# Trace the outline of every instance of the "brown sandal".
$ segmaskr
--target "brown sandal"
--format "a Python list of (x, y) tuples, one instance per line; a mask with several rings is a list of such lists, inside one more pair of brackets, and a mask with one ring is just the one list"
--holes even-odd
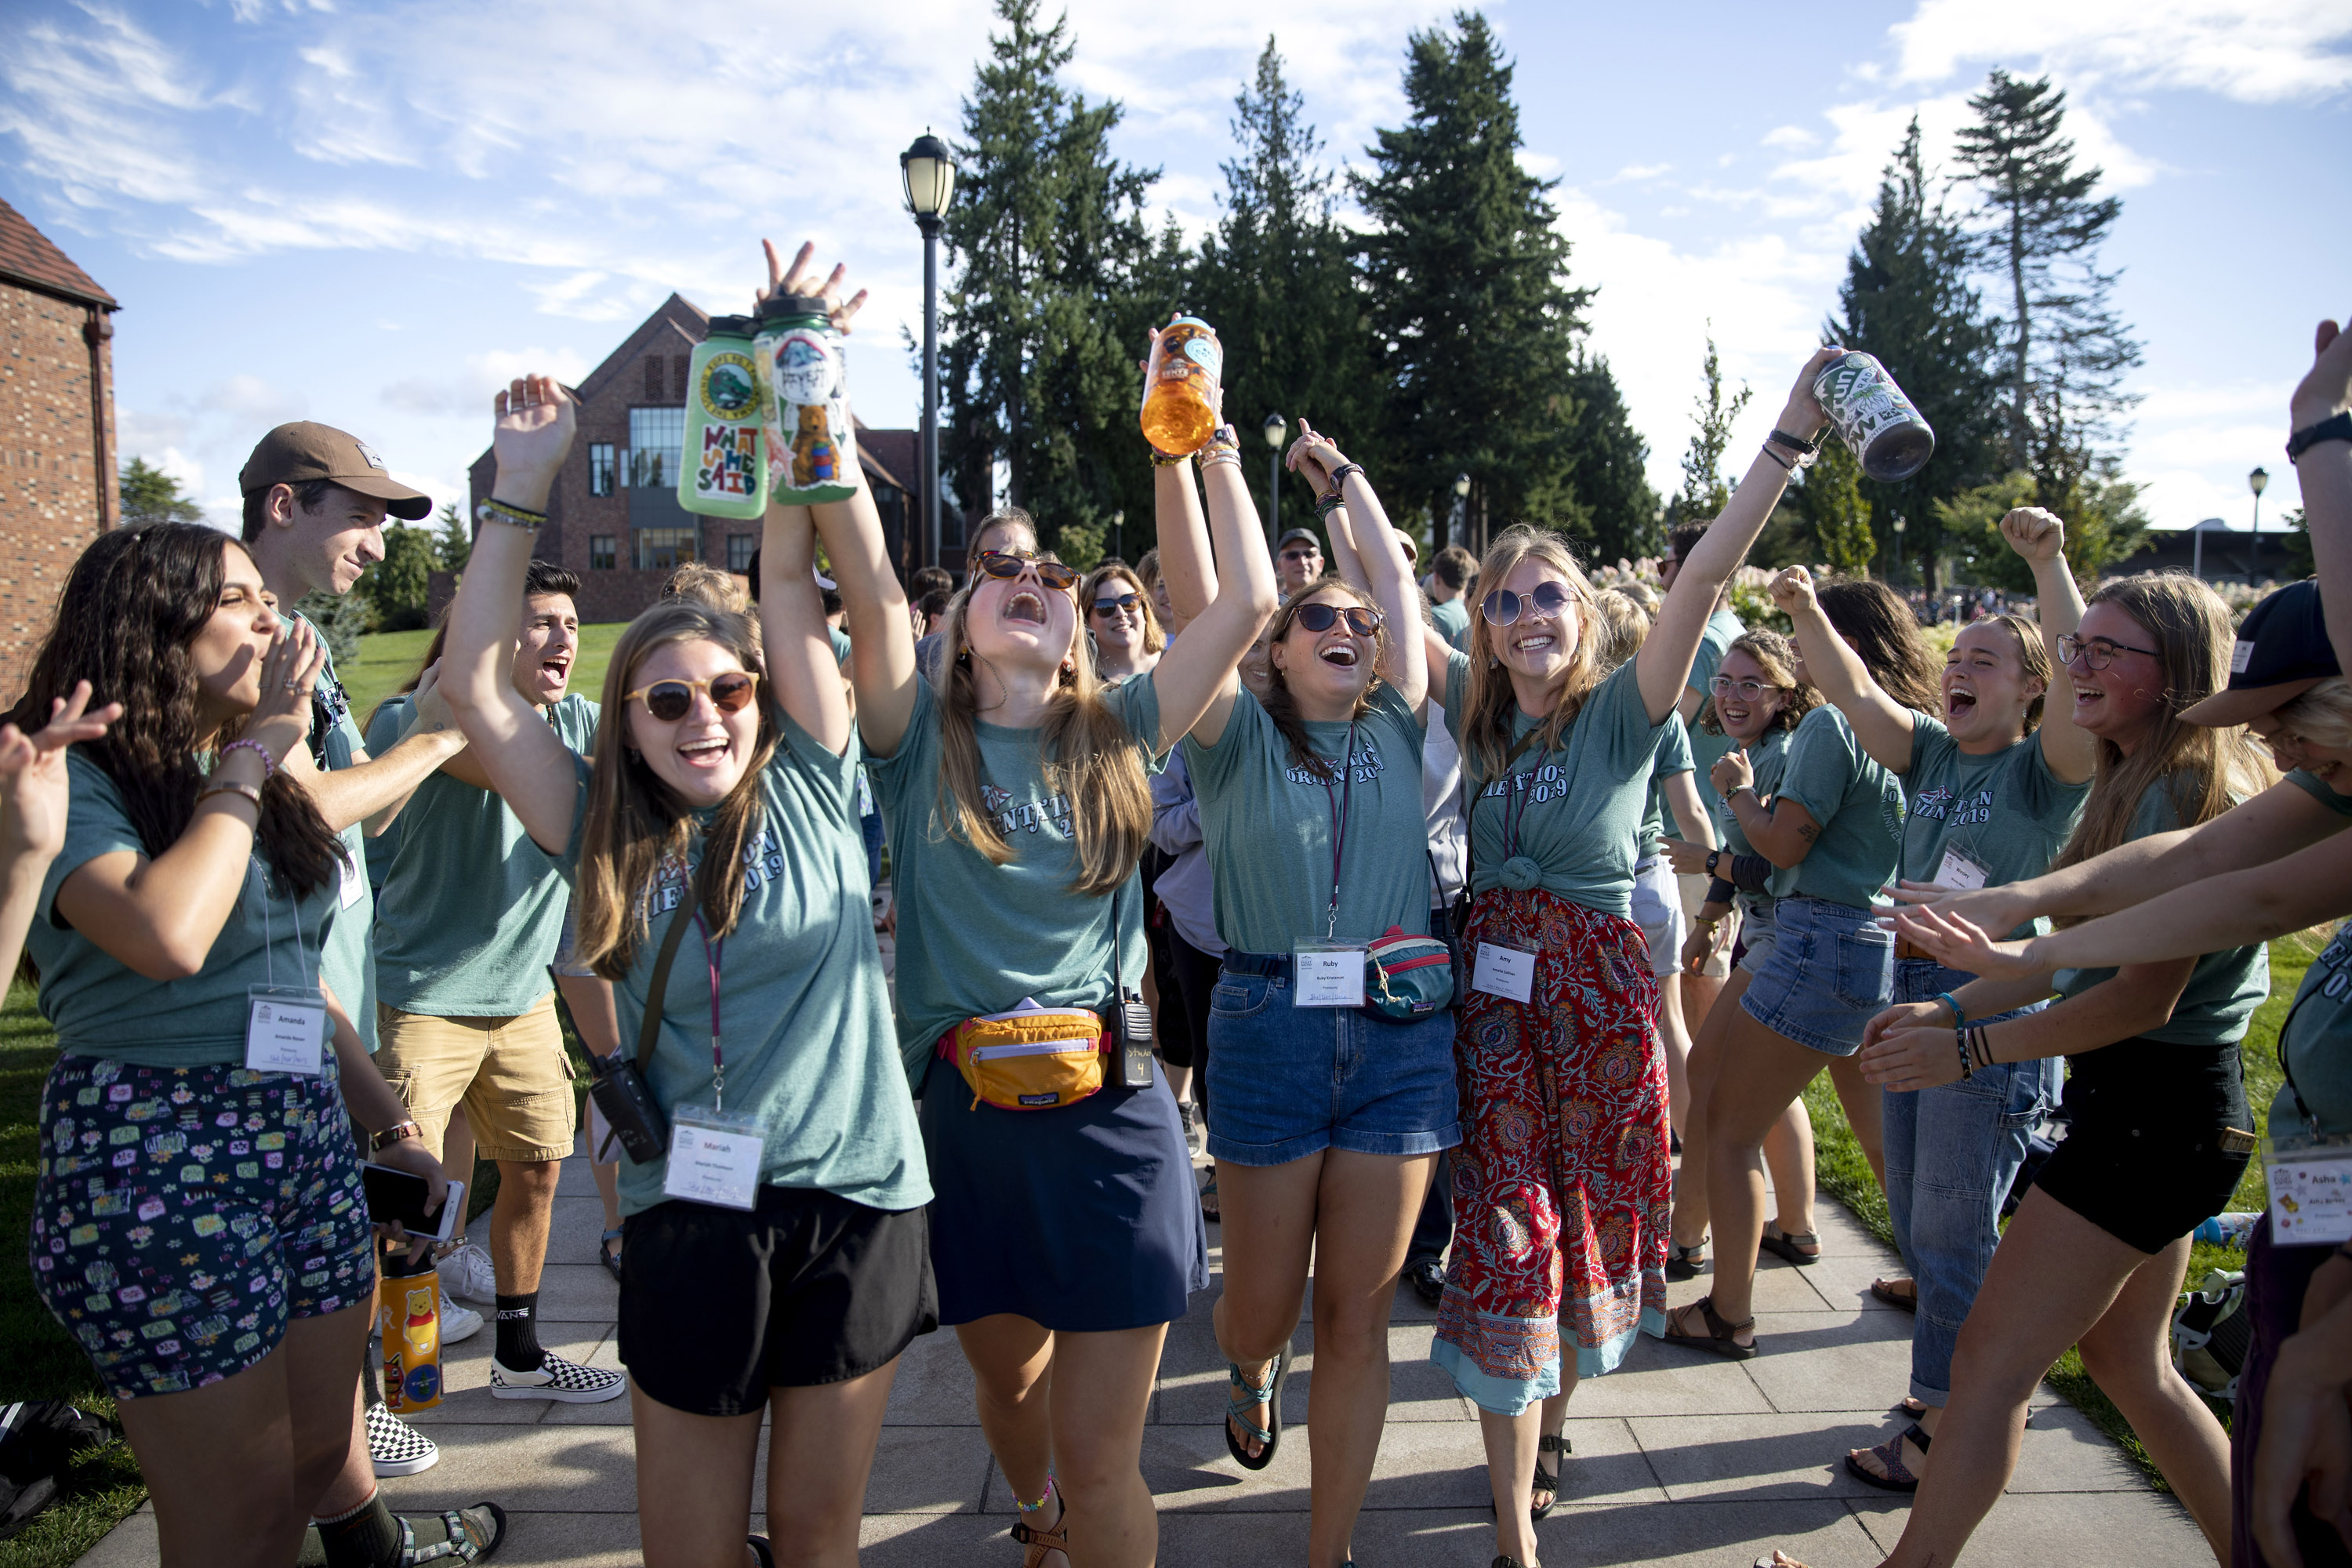
[[(1704, 1297), (1671, 1314), (1663, 1339), (1667, 1342), (1707, 1351), (1735, 1360), (1753, 1358), (1759, 1352), (1757, 1342), (1742, 1344), (1735, 1338), (1738, 1331), (1754, 1329), (1754, 1317), (1736, 1324), (1726, 1320), (1715, 1309), (1711, 1297)], [(1682, 1329), (1691, 1307), (1699, 1310), (1710, 1332), (1705, 1335), (1690, 1334)]]
[(1009, 1531), (1013, 1539), (1024, 1546), (1024, 1568), (1040, 1568), (1051, 1552), (1067, 1552), (1066, 1501), (1059, 1498), (1056, 1487), (1056, 1500), (1060, 1506), (1057, 1511), (1055, 1527), (1051, 1530), (1032, 1526), (1016, 1520)]

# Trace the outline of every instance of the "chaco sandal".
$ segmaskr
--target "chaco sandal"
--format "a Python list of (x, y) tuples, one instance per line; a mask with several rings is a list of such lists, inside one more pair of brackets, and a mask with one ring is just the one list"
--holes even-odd
[(1856, 1479), (1874, 1488), (1893, 1492), (1914, 1493), (1921, 1481), (1902, 1458), (1903, 1443), (1907, 1439), (1924, 1457), (1931, 1447), (1932, 1438), (1916, 1421), (1896, 1436), (1866, 1451), (1875, 1455), (1885, 1468), (1885, 1474), (1874, 1473), (1860, 1463), (1853, 1452), (1844, 1456), (1845, 1468)]
[[(1754, 1329), (1754, 1317), (1736, 1324), (1725, 1319), (1716, 1310), (1711, 1297), (1705, 1297), (1670, 1314), (1664, 1336), (1664, 1342), (1704, 1350), (1735, 1360), (1751, 1359), (1759, 1352), (1757, 1342), (1742, 1344), (1735, 1338), (1738, 1331)], [(1705, 1335), (1688, 1333), (1683, 1326), (1694, 1307), (1700, 1312), (1709, 1331)]]
[[(1781, 1230), (1777, 1222), (1768, 1222), (1759, 1237), (1759, 1250), (1771, 1253), (1799, 1267), (1809, 1267), (1818, 1263), (1822, 1255), (1819, 1235), (1814, 1232), (1791, 1233)], [(1811, 1251), (1802, 1250), (1809, 1246)]]
[(1696, 1278), (1706, 1262), (1705, 1254), (1709, 1240), (1704, 1237), (1698, 1242), (1687, 1247), (1670, 1244), (1664, 1271), (1666, 1279), (1680, 1281)]
[[(1263, 1384), (1252, 1384), (1241, 1373), (1237, 1364), (1229, 1363), (1229, 1408), (1223, 1434), (1230, 1452), (1236, 1462), (1251, 1471), (1261, 1470), (1271, 1463), (1278, 1448), (1281, 1430), (1280, 1399), (1289, 1369), (1289, 1348), (1286, 1344), (1275, 1357)], [(1261, 1405), (1267, 1410), (1267, 1424), (1264, 1428), (1248, 1420), (1244, 1412)], [(1248, 1453), (1244, 1438), (1235, 1435), (1235, 1426), (1264, 1447), (1255, 1458)]]

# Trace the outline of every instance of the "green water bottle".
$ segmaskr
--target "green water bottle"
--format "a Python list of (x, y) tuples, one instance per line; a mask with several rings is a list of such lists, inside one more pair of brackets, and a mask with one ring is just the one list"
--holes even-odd
[(763, 447), (763, 402), (759, 364), (755, 357), (755, 321), (744, 316), (712, 317), (706, 340), (695, 347), (692, 356), (683, 449), (678, 467), (678, 499), (684, 509), (699, 514), (747, 519), (763, 516), (767, 502), (767, 476)]
[(778, 502), (795, 505), (849, 500), (856, 490), (854, 423), (847, 400), (842, 340), (827, 315), (824, 301), (818, 297), (781, 295), (763, 300), (759, 309), (755, 359), (762, 371), (771, 497)]

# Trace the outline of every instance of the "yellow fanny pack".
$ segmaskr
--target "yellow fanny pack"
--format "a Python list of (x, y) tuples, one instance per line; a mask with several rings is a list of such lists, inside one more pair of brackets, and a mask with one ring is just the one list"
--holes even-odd
[(983, 1102), (1004, 1110), (1024, 1110), (1060, 1108), (1091, 1096), (1104, 1088), (1107, 1034), (1101, 1016), (1086, 1009), (1046, 1009), (1026, 998), (1012, 1012), (967, 1019), (940, 1037), (936, 1054), (953, 1062), (974, 1094), (973, 1108)]

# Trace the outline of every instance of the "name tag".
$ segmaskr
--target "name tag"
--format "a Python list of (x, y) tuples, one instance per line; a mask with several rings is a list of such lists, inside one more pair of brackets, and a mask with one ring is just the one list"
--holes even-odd
[(328, 1016), (326, 996), (315, 988), (248, 986), (248, 1023), (245, 1065), (249, 1071), (316, 1075), (322, 1071)]
[(2280, 1246), (2338, 1245), (2352, 1240), (2352, 1138), (2290, 1135), (2264, 1142), (2263, 1153), (2269, 1183), (2273, 1244)]
[(765, 1128), (757, 1119), (699, 1106), (681, 1106), (672, 1114), (672, 1140), (664, 1179), (664, 1195), (741, 1210), (754, 1208), (765, 1142)]
[(1486, 942), (1478, 944), (1471, 984), (1474, 990), (1525, 1004), (1531, 1000), (1535, 974), (1536, 954), (1528, 951)]
[(1339, 947), (1302, 947), (1294, 952), (1294, 1005), (1303, 1007), (1360, 1007), (1364, 1001), (1365, 949)]
[(350, 858), (342, 863), (339, 888), (340, 908), (344, 910), (352, 909), (360, 900), (366, 888), (362, 852), (352, 851), (347, 844), (345, 849)]
[(1965, 890), (1979, 889), (1988, 886), (1989, 871), (1958, 851), (1947, 847), (1936, 878), (1937, 883), (1948, 888)]

